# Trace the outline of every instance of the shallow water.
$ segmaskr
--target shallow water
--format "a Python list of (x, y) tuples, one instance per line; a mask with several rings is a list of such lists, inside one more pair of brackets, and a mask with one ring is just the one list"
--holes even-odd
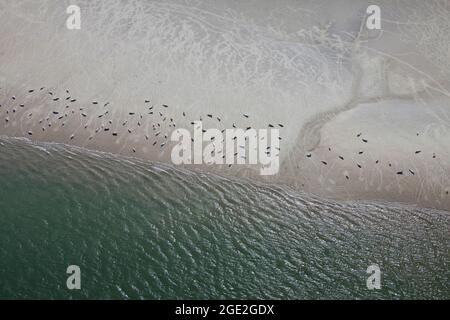
[[(325, 298), (449, 298), (450, 258), (450, 216), (448, 212), (378, 203), (340, 203), (290, 191), (279, 187), (225, 178), (210, 174), (196, 172), (55, 144), (36, 144), (23, 140), (1, 138), (0, 143), (0, 298), (99, 298), (104, 299), (219, 298), (284, 298), (288, 299)], [(375, 263), (381, 267), (382, 290), (371, 291), (366, 288), (366, 267)], [(66, 267), (73, 264), (81, 267), (81, 291), (71, 291), (66, 288)]]

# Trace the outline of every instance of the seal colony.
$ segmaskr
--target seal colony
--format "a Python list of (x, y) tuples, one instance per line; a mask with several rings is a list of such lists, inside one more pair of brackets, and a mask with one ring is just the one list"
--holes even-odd
[[(13, 136), (27, 136), (31, 139), (55, 141), (61, 141), (89, 148), (104, 150), (103, 146), (120, 146), (112, 151), (127, 155), (171, 163), (170, 153), (172, 149), (177, 149), (178, 144), (170, 139), (172, 134), (180, 132), (175, 119), (180, 119), (181, 123), (195, 125), (193, 136), (200, 135), (201, 144), (207, 141), (223, 144), (227, 141), (223, 136), (221, 141), (213, 141), (215, 137), (203, 138), (207, 131), (200, 124), (207, 123), (209, 127), (223, 133), (227, 130), (226, 126), (220, 126), (222, 118), (227, 119), (226, 115), (214, 116), (210, 113), (202, 115), (197, 119), (191, 119), (187, 110), (172, 110), (168, 104), (153, 105), (151, 97), (143, 100), (140, 107), (136, 107), (134, 111), (122, 112), (122, 117), (118, 117), (111, 108), (114, 104), (109, 101), (104, 102), (94, 101), (83, 103), (68, 89), (59, 90), (43, 86), (37, 89), (29, 89), (13, 94), (0, 88), (0, 115), (3, 119), (0, 132), (14, 132)], [(427, 160), (440, 164), (441, 150), (430, 149), (425, 146), (410, 152), (408, 161), (400, 162), (395, 156), (391, 159), (379, 160), (386, 157), (377, 154), (369, 148), (373, 138), (363, 132), (353, 132), (353, 139), (347, 142), (359, 150), (353, 153), (340, 150), (339, 145), (329, 146), (322, 150), (307, 152), (302, 156), (310, 162), (306, 167), (311, 166), (318, 172), (318, 166), (322, 166), (345, 177), (344, 183), (351, 186), (360, 184), (365, 173), (380, 167), (385, 172), (390, 172), (391, 179), (403, 176), (402, 180), (397, 180), (399, 188), (404, 184), (405, 188), (410, 184), (423, 184), (420, 179), (426, 179), (423, 174), (424, 168), (418, 170), (416, 162)], [(243, 140), (233, 136), (233, 161), (248, 168), (256, 162), (245, 163), (246, 157), (252, 158), (253, 152), (244, 150), (250, 136)], [(254, 132), (251, 125), (252, 116), (246, 113), (239, 119), (232, 119), (233, 127), (245, 132)], [(265, 145), (267, 157), (280, 154), (282, 149), (279, 145), (283, 136), (276, 136), (277, 143), (276, 147)], [(220, 161), (216, 163), (225, 172), (232, 169), (230, 162)], [(209, 161), (205, 164), (197, 160), (191, 163), (203, 169), (211, 168)], [(411, 133), (408, 139), (420, 141), (422, 132)], [(339, 172), (340, 163), (356, 168), (356, 173), (348, 168)], [(32, 101), (40, 101), (42, 108), (38, 111), (32, 107)], [(443, 187), (442, 194), (448, 197), (450, 189)], [(273, 177), (272, 181), (283, 182), (283, 178)], [(265, 126), (273, 129), (275, 120)], [(277, 128), (282, 131), (285, 125), (278, 123)], [(227, 152), (223, 152), (218, 158), (225, 159)], [(307, 189), (306, 179), (300, 187)], [(242, 170), (229, 172), (235, 174), (242, 174)], [(212, 157), (216, 157), (214, 148), (211, 152)], [(384, 172), (384, 180), (389, 179)], [(366, 161), (369, 156), (373, 161)], [(194, 139), (189, 136), (192, 140), (194, 148)], [(303, 170), (299, 165), (298, 170)]]
[[(280, 157), (279, 174), (260, 177), (259, 167), (251, 164), (193, 164), (186, 167), (289, 185), (298, 190), (345, 200), (368, 200), (397, 201), (450, 210), (450, 67), (433, 60), (436, 54), (427, 54), (430, 48), (438, 50), (439, 46), (419, 46), (414, 34), (394, 24), (383, 23), (387, 33), (373, 35), (363, 30), (361, 13), (367, 5), (363, 0), (352, 6), (352, 17), (339, 18), (339, 8), (330, 13), (335, 24), (323, 24), (326, 15), (318, 14), (318, 21), (313, 21), (306, 2), (294, 7), (277, 5), (280, 15), (267, 16), (267, 12), (249, 11), (232, 2), (225, 10), (207, 2), (197, 2), (191, 6), (174, 0), (163, 3), (147, 1), (137, 13), (135, 2), (112, 1), (105, 5), (81, 0), (83, 26), (77, 31), (64, 29), (65, 7), (58, 1), (44, 1), (45, 10), (37, 10), (23, 0), (26, 11), (18, 5), (5, 4), (2, 11), (0, 43), (2, 50), (0, 69), (0, 134), (38, 141), (57, 142), (172, 164), (171, 153), (176, 143), (169, 138), (176, 129), (192, 128), (196, 121), (202, 121), (202, 134), (213, 128), (223, 133), (228, 129), (256, 130), (279, 129), (279, 148), (266, 146), (265, 155)], [(236, 142), (233, 154), (235, 162), (250, 158), (247, 150), (243, 154), (247, 141)], [(448, 24), (447, 13), (441, 9), (430, 23)], [(443, 44), (441, 34), (427, 34), (420, 38)], [(381, 5), (402, 20), (403, 11), (391, 8), (388, 2)], [(279, 31), (272, 29), (276, 22), (281, 22)], [(444, 62), (447, 49), (438, 54)], [(242, 16), (230, 14), (244, 9)], [(16, 19), (18, 11), (25, 19)]]

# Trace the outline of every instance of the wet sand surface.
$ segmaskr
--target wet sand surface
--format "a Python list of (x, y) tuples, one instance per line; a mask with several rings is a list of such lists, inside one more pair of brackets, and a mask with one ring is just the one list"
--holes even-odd
[[(448, 27), (450, 9), (436, 2), (382, 3), (383, 32), (364, 28), (366, 1), (318, 2), (284, 2), (275, 8), (267, 1), (256, 8), (249, 2), (202, 3), (133, 1), (126, 4), (114, 1), (104, 4), (82, 1), (82, 30), (68, 30), (65, 26), (67, 4), (57, 1), (19, 1), (1, 4), (0, 35), (0, 134), (40, 141), (58, 142), (150, 160), (171, 163), (170, 135), (175, 128), (192, 128), (191, 122), (202, 120), (205, 128), (268, 128), (272, 124), (280, 130), (280, 173), (273, 176), (259, 176), (259, 165), (208, 165), (186, 167), (291, 186), (313, 194), (347, 200), (371, 199), (410, 203), (445, 210), (450, 210), (450, 85), (449, 53), (442, 44), (448, 42), (448, 35), (439, 31)], [(418, 28), (419, 23), (434, 28)]]

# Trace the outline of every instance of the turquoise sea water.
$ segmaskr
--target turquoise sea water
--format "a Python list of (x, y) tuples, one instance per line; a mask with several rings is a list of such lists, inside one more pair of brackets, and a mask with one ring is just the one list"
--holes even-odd
[[(55, 144), (37, 144), (22, 140), (1, 138), (0, 143), (0, 298), (84, 299), (89, 298), (112, 299), (170, 299), (273, 298), (277, 299), (364, 298), (450, 298), (450, 212), (380, 203), (340, 203), (294, 192), (285, 188), (225, 178), (210, 174), (202, 173)], [(375, 263), (381, 267), (381, 290), (370, 291), (366, 286), (366, 267)], [(71, 291), (66, 288), (66, 267), (77, 264), (81, 269), (81, 290)]]

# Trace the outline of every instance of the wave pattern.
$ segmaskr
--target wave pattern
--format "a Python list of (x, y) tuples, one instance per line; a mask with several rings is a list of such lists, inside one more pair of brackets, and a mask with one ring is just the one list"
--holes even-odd
[[(294, 299), (317, 298), (450, 298), (449, 281), (450, 218), (448, 212), (379, 203), (336, 202), (297, 193), (289, 189), (175, 168), (164, 165), (56, 144), (32, 143), (26, 140), (2, 138), (0, 142), (0, 266), (0, 298), (67, 298), (134, 299), (191, 298), (195, 299), (252, 298)], [(366, 287), (366, 268), (373, 263), (380, 265), (382, 272), (382, 290), (370, 292)], [(79, 265), (82, 273), (82, 291), (66, 290), (66, 267), (72, 264)]]

